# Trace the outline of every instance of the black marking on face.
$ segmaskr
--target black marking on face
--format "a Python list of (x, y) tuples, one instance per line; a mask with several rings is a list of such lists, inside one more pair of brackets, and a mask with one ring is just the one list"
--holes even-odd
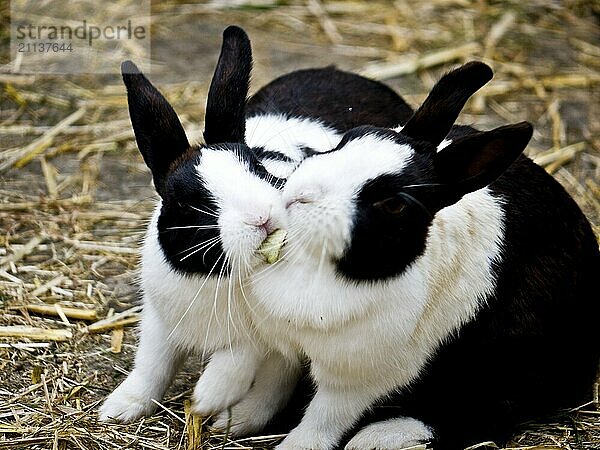
[(254, 147), (251, 149), (259, 160), (270, 160), (286, 162), (291, 163), (295, 161), (291, 158), (280, 152), (268, 150), (262, 147)]
[(198, 156), (182, 162), (171, 172), (167, 182), (167, 193), (163, 201), (162, 209), (158, 221), (158, 238), (162, 249), (169, 264), (178, 271), (186, 273), (200, 273), (207, 274), (212, 271), (216, 275), (223, 269), (224, 257), (217, 224), (218, 206), (215, 199), (198, 175), (196, 167), (201, 157), (199, 153)]
[(380, 176), (364, 185), (356, 199), (350, 243), (341, 258), (336, 262), (337, 270), (346, 277), (357, 281), (386, 279), (398, 275), (424, 251), (428, 230), (437, 208), (431, 194), (426, 188), (408, 187), (432, 182), (433, 170), (431, 158), (426, 155), (418, 155), (411, 161), (410, 170), (397, 174)]

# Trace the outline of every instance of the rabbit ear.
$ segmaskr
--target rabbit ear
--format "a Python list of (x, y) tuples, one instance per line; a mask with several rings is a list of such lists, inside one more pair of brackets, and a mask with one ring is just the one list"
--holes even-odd
[(402, 129), (401, 133), (412, 138), (433, 143), (435, 148), (447, 135), (469, 97), (472, 95), (491, 79), (493, 75), (491, 68), (483, 63), (475, 61), (466, 64), (444, 75), (436, 84), (422, 105), (413, 115)]
[(130, 116), (139, 150), (152, 173), (156, 190), (162, 197), (164, 192), (164, 180), (172, 163), (190, 148), (189, 144), (183, 128), (174, 110), (164, 97), (139, 70), (132, 61), (124, 61), (121, 66), (122, 77), (127, 90), (127, 94)]
[(435, 169), (442, 183), (458, 188), (460, 192), (456, 192), (459, 196), (483, 188), (497, 179), (517, 158), (524, 150), (532, 136), (533, 126), (527, 122), (521, 122), (516, 124), (500, 127), (490, 131), (476, 133), (462, 138), (455, 141), (435, 154), (434, 159)]
[(205, 121), (204, 139), (207, 144), (230, 142), (244, 142), (245, 124), (245, 107), (249, 86), (252, 58), (250, 42), (244, 30), (235, 26), (230, 26), (223, 31), (223, 42), (218, 62), (213, 76), (208, 94)]

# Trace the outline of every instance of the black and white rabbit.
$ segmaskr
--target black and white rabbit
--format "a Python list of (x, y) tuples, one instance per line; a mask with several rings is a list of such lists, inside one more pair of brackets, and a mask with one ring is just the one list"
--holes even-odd
[(474, 61), (444, 76), (409, 121), (397, 131), (367, 126), (348, 131), (336, 150), (305, 159), (289, 178), (283, 190), (289, 233), (279, 261), (251, 280), (253, 313), (270, 319), (256, 322), (261, 335), (274, 347), (292, 359), (299, 350), (308, 356), (317, 390), (301, 422), (277, 448), (282, 449), (331, 449), (345, 442), (345, 435), (381, 403), (388, 407), (373, 411), (389, 420), (370, 421), (346, 443), (348, 449), (397, 449), (437, 439), (436, 449), (459, 449), (483, 439), (506, 439), (515, 423), (583, 401), (593, 381), (599, 360), (598, 299), (592, 288), (600, 270), (600, 254), (591, 227), (582, 212), (560, 185), (522, 153), (532, 135), (532, 126), (525, 122), (481, 132), (470, 127), (453, 125), (466, 100), (493, 76), (490, 67)]
[[(244, 31), (235, 26), (224, 30), (222, 50), (208, 94), (204, 134), (206, 145), (190, 145), (176, 113), (164, 97), (130, 61), (122, 65), (123, 79), (127, 89), (130, 115), (139, 149), (152, 173), (156, 190), (160, 198), (147, 231), (142, 251), (141, 276), (144, 309), (140, 329), (140, 340), (133, 370), (124, 382), (109, 396), (100, 409), (100, 418), (130, 421), (155, 410), (155, 401), (161, 398), (186, 355), (193, 352), (211, 357), (195, 388), (192, 409), (203, 415), (220, 412), (245, 397), (238, 409), (253, 409), (252, 418), (231, 428), (233, 434), (247, 433), (261, 428), (285, 401), (296, 380), (298, 360), (287, 361), (265, 348), (254, 335), (242, 281), (259, 260), (255, 251), (269, 232), (284, 225), (285, 216), (279, 189), (284, 179), (307, 154), (331, 149), (337, 145), (343, 132), (358, 122), (392, 126), (410, 115), (410, 109), (399, 96), (382, 84), (330, 68), (295, 72), (271, 82), (246, 103), (252, 62), (250, 43)], [(227, 426), (225, 413), (216, 419), (215, 426)], [(337, 118), (327, 105), (342, 108)]]
[(174, 110), (160, 93), (130, 61), (122, 64), (123, 79), (127, 89), (130, 115), (139, 149), (152, 173), (155, 187), (160, 199), (148, 227), (142, 251), (141, 280), (144, 307), (134, 368), (127, 378), (106, 400), (100, 409), (100, 418), (130, 421), (155, 410), (153, 399), (160, 400), (187, 353), (196, 352), (210, 359), (194, 390), (193, 409), (202, 415), (220, 412), (246, 395), (261, 367), (276, 366), (275, 373), (292, 375), (279, 377), (281, 391), (290, 391), (289, 379), (293, 379), (294, 367), (278, 365), (277, 355), (271, 363), (265, 364), (266, 351), (254, 337), (248, 316), (240, 281), (248, 268), (258, 261), (255, 251), (270, 231), (282, 225), (283, 210), (280, 206), (280, 193), (275, 186), (279, 181), (267, 172), (254, 153), (244, 143), (244, 104), (248, 90), (251, 62), (249, 43), (243, 31), (233, 28), (225, 32), (222, 50), (208, 96), (205, 130), (206, 145), (191, 146)]

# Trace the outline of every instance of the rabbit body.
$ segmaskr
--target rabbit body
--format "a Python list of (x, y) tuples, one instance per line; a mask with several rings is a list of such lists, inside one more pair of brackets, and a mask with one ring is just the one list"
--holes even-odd
[[(261, 336), (284, 355), (303, 353), (311, 360), (311, 372), (318, 389), (299, 426), (280, 444), (279, 449), (328, 449), (336, 447), (362, 418), (368, 425), (351, 438), (346, 448), (401, 448), (436, 439), (436, 449), (458, 449), (485, 439), (507, 439), (515, 424), (584, 401), (593, 381), (599, 361), (598, 334), (594, 321), (600, 311), (592, 283), (600, 270), (599, 246), (583, 213), (555, 180), (524, 156), (519, 156), (532, 134), (529, 124), (517, 124), (486, 132), (452, 125), (467, 98), (492, 76), (484, 65), (472, 63), (443, 78), (412, 118), (396, 132), (367, 126), (347, 133), (336, 150), (306, 159), (289, 178), (282, 192), (288, 218), (288, 240), (280, 261), (252, 280), (254, 314), (271, 319), (256, 322)], [(565, 364), (556, 362), (556, 355), (563, 355)]]

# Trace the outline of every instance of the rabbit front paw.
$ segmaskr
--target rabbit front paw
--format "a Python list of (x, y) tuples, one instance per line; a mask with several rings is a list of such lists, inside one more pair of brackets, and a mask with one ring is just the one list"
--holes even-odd
[(336, 440), (332, 438), (329, 434), (321, 432), (317, 430), (300, 430), (298, 426), (296, 429), (292, 430), (288, 436), (278, 445), (275, 448), (275, 450), (330, 450), (336, 447)]
[(371, 424), (363, 428), (349, 441), (343, 450), (383, 450), (412, 448), (424, 444), (433, 439), (433, 434), (431, 429), (420, 421), (409, 417), (398, 418)]
[(262, 430), (272, 418), (276, 411), (258, 402), (253, 398), (245, 398), (232, 407), (220, 413), (216, 418), (212, 426), (217, 429), (222, 430), (228, 430), (230, 435), (234, 437), (239, 437), (249, 435)]
[(153, 401), (147, 385), (140, 379), (134, 376), (130, 376), (110, 394), (99, 409), (99, 420), (105, 422), (111, 419), (121, 422), (131, 422), (136, 420), (143, 416), (149, 415), (155, 410), (156, 406)]
[(201, 416), (208, 416), (223, 411), (240, 400), (241, 397), (248, 391), (252, 380), (241, 380), (229, 379), (229, 377), (215, 378), (202, 376), (196, 384), (192, 398), (192, 411)]
[(251, 386), (254, 376), (254, 369), (248, 371), (244, 368), (240, 366), (230, 366), (226, 368), (217, 367), (211, 362), (196, 384), (192, 398), (192, 411), (201, 416), (206, 416), (221, 412), (237, 402), (247, 393)]

